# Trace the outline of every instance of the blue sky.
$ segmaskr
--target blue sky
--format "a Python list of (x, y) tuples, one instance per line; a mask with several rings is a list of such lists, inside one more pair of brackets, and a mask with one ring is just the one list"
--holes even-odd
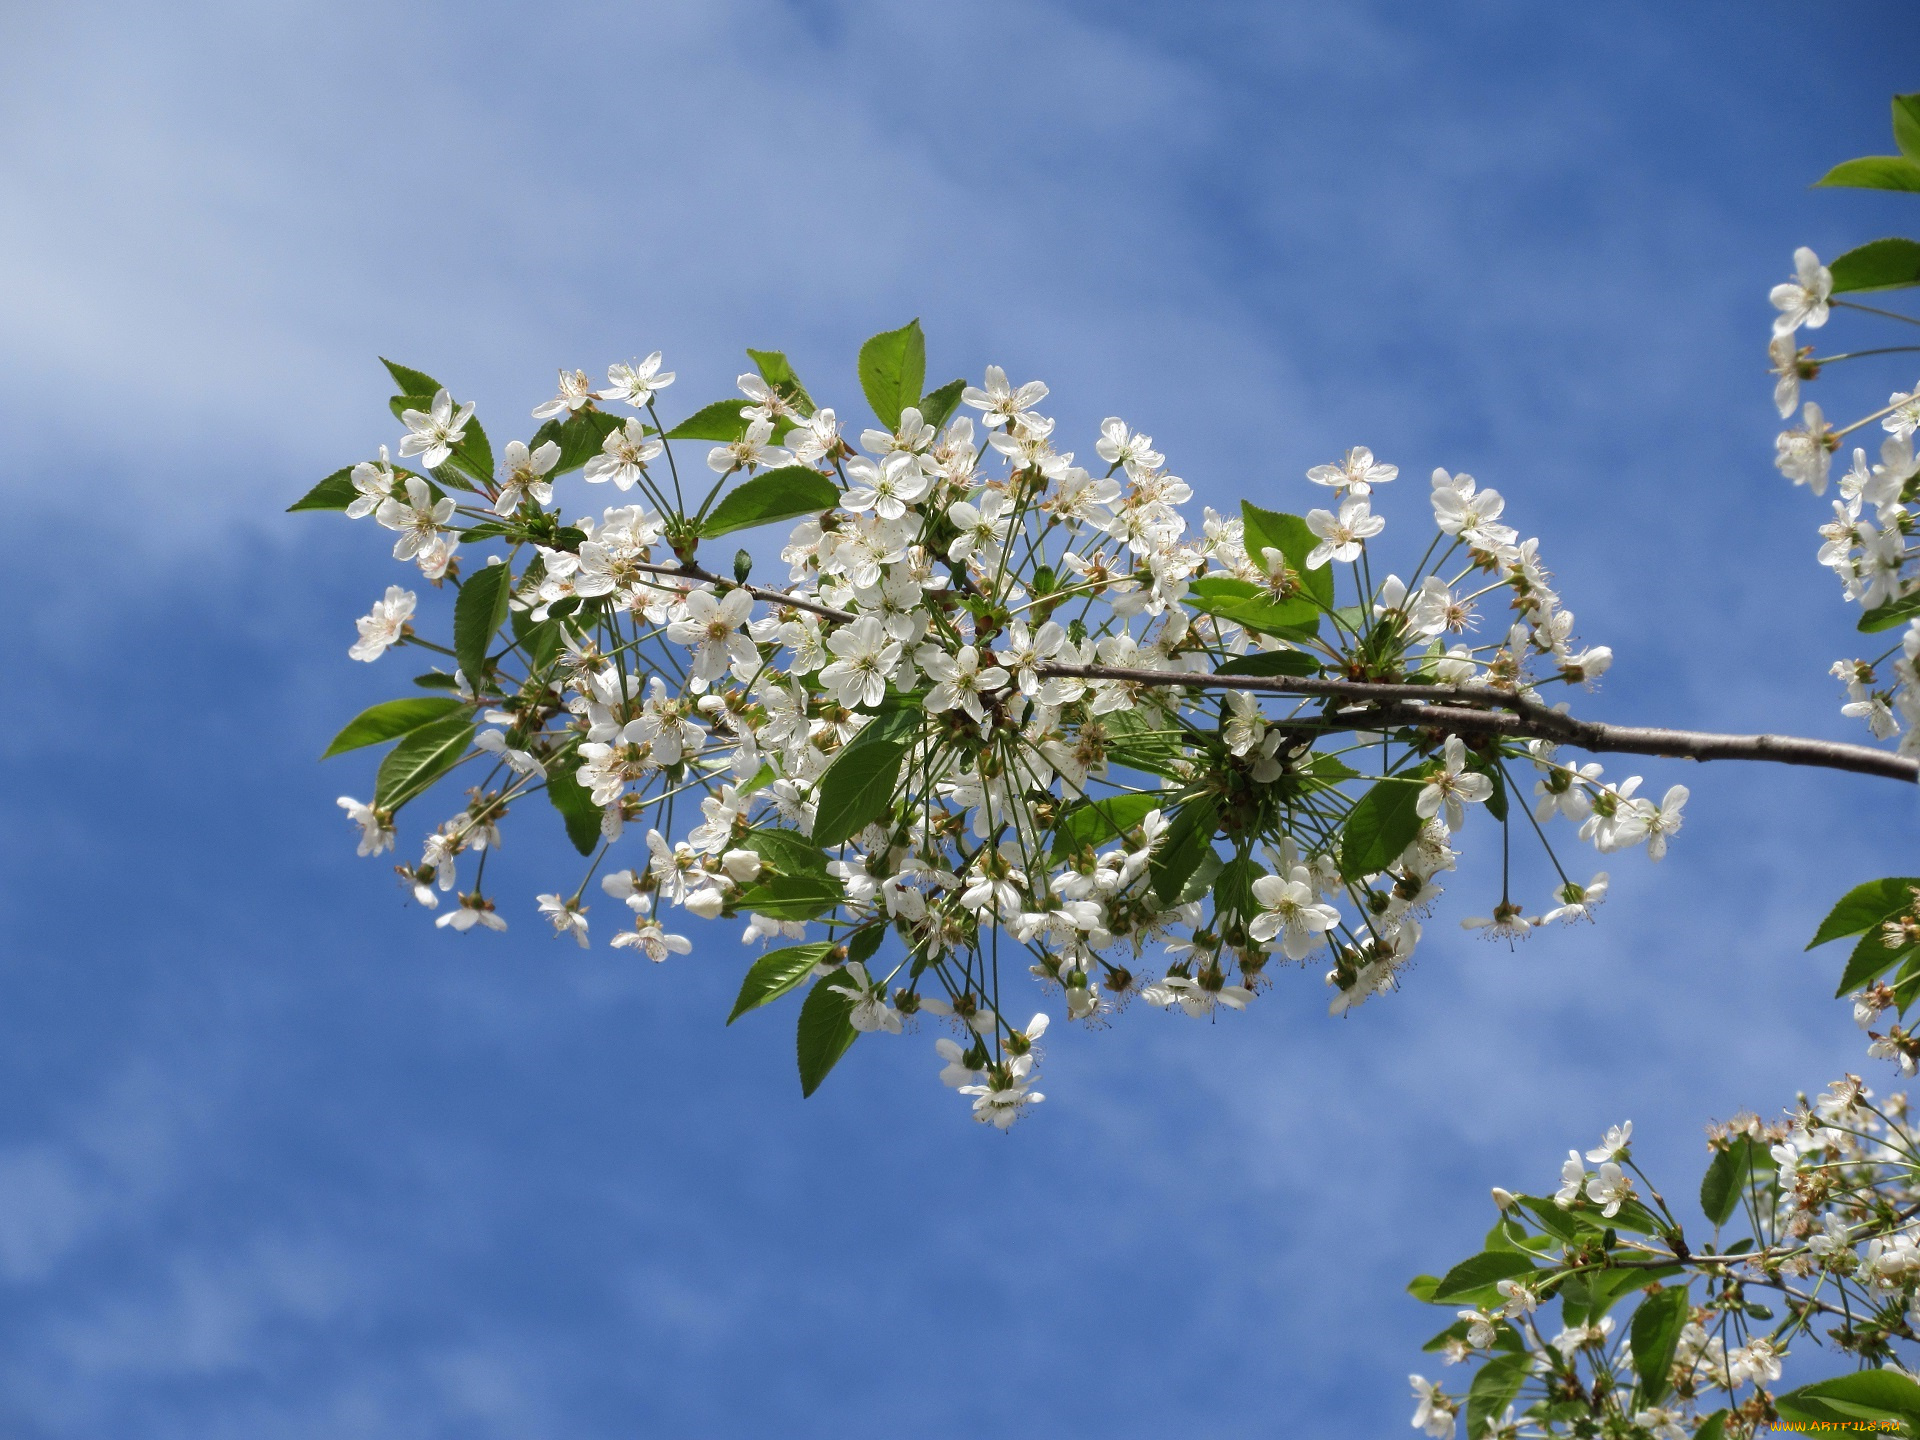
[(1905, 7), (992, 4), (376, 5), (16, 6), (0, 17), (0, 415), (8, 441), (0, 868), (0, 1424), (19, 1437), (475, 1437), (1083, 1435), (1342, 1436), (1403, 1431), (1406, 1372), (1439, 1320), (1399, 1287), (1472, 1248), (1491, 1184), (1538, 1189), (1567, 1149), (1623, 1117), (1674, 1191), (1692, 1189), (1706, 1117), (1779, 1106), (1865, 1058), (1804, 938), (1832, 896), (1912, 854), (1920, 813), (1886, 782), (1646, 761), (1649, 784), (1691, 783), (1687, 828), (1662, 866), (1624, 859), (1601, 926), (1501, 950), (1445, 923), (1490, 901), (1486, 866), (1467, 869), (1403, 993), (1334, 1023), (1316, 979), (1289, 974), (1250, 1014), (1212, 1026), (1132, 1012), (1112, 1032), (1049, 1036), (1045, 1108), (1005, 1138), (966, 1124), (920, 1037), (859, 1045), (816, 1098), (800, 1101), (786, 1013), (721, 1025), (744, 959), (727, 934), (665, 968), (550, 942), (530, 911), (549, 835), (515, 841), (510, 935), (451, 938), (405, 908), (382, 867), (355, 860), (333, 796), (368, 788), (371, 763), (312, 761), (341, 720), (401, 685), (401, 671), (347, 661), (352, 617), (397, 573), (364, 527), (280, 512), (317, 477), (394, 439), (377, 354), (429, 369), (476, 399), (498, 441), (566, 366), (667, 350), (689, 405), (724, 394), (746, 345), (785, 347), (815, 392), (854, 409), (850, 357), (862, 336), (920, 314), (938, 374), (1044, 376), (1069, 432), (1117, 412), (1150, 431), (1206, 501), (1304, 506), (1302, 470), (1362, 442), (1416, 478), (1438, 463), (1496, 484), (1544, 547), (1585, 635), (1620, 658), (1587, 712), (1603, 718), (1850, 736), (1825, 673), (1851, 626), (1812, 556), (1816, 507), (1771, 472), (1764, 296), (1803, 241), (1826, 253), (1916, 222), (1903, 197), (1806, 190), (1832, 160), (1881, 150), (1915, 24)]

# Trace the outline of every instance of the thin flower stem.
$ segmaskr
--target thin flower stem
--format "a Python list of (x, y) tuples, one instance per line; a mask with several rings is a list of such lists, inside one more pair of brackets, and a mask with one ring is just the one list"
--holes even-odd
[(652, 398), (648, 397), (647, 410), (661, 439), (663, 450), (667, 457), (676, 498), (675, 513), (684, 517), (684, 499), (672, 450), (672, 446), (666, 435), (666, 428), (659, 417)]
[(1898, 407), (1903, 401), (1897, 401), (1878, 410), (1843, 428), (1832, 432), (1832, 438), (1836, 440), (1841, 439), (1875, 420), (1882, 418)]
[(1833, 299), (1828, 303), (1835, 308), (1848, 308), (1915, 325), (1920, 325), (1920, 319), (1851, 301)]
[(1807, 357), (1809, 363), (1822, 366), (1858, 358), (1895, 353), (1911, 353), (1920, 352), (1920, 346), (1888, 346), (1822, 356), (1816, 355)]

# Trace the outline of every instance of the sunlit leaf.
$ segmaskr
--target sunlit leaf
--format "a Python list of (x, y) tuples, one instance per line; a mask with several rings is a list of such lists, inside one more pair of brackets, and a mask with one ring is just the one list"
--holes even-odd
[(925, 375), (925, 344), (920, 322), (916, 319), (901, 329), (878, 334), (865, 341), (859, 352), (858, 373), (862, 388), (875, 414), (889, 430), (897, 429), (902, 409), (919, 404)]
[(428, 789), (465, 757), (476, 729), (465, 713), (457, 713), (415, 729), (402, 738), (382, 762), (377, 773), (374, 804), (382, 809), (395, 810)]
[(366, 709), (338, 733), (320, 758), (325, 759), (359, 748), (380, 743), (408, 733), (464, 707), (463, 702), (453, 697), (416, 697), (385, 702)]
[(834, 948), (830, 942), (818, 942), (772, 951), (762, 956), (750, 967), (727, 1021), (728, 1025), (748, 1011), (764, 1006), (799, 987), (819, 963), (826, 959)]

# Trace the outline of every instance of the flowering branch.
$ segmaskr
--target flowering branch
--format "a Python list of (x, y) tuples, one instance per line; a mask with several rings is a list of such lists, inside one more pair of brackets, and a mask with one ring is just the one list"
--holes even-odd
[[(1699, 760), (1736, 759), (1828, 768), (1913, 782), (1920, 781), (1920, 759), (1855, 744), (1769, 734), (1746, 735), (1612, 724), (1581, 720), (1531, 699), (1474, 686), (1412, 686), (1312, 677), (1286, 679), (1230, 675), (1178, 675), (1108, 667), (1043, 666), (1041, 674), (1069, 675), (1095, 682), (1120, 681), (1132, 684), (1224, 689), (1256, 693), (1332, 697), (1374, 703), (1374, 709), (1340, 709), (1340, 726), (1359, 730), (1422, 727), (1454, 733), (1544, 740), (1585, 750)], [(1483, 711), (1431, 704), (1434, 699), (1491, 707)]]
[[(1192, 525), (1180, 508), (1192, 495), (1145, 435), (1107, 419), (1088, 469), (1057, 445), (1039, 381), (1014, 387), (1000, 369), (924, 392), (924, 340), (916, 324), (868, 340), (856, 368), (879, 427), (850, 442), (777, 352), (754, 351), (739, 392), (669, 426), (656, 399), (674, 380), (657, 356), (608, 369), (608, 389), (565, 371), (534, 435), (495, 454), (478, 418), (432, 377), (391, 363), (404, 469), (381, 455), (333, 474), (294, 508), (339, 510), (396, 532), (393, 555), (454, 596), (448, 644), (416, 633), (417, 594), (394, 585), (360, 622), (355, 660), (416, 646), (458, 663), (414, 678), (431, 693), (379, 704), (346, 726), (328, 754), (391, 742), (369, 801), (341, 797), (368, 856), (396, 846), (396, 813), (459, 770), (469, 782), (465, 804), (426, 836), (419, 863), (399, 867), (414, 898), (454, 932), (508, 926), (483, 881), (512, 813), (544, 795), (584, 860), (584, 875), (537, 900), (557, 934), (588, 944), (590, 881), (633, 917), (611, 942), (659, 961), (694, 949), (667, 914), (744, 919), (746, 942), (793, 941), (758, 957), (744, 976), (736, 1017), (810, 984), (799, 1015), (801, 1085), (810, 1093), (857, 1037), (934, 1015), (956, 1027), (936, 1048), (978, 1119), (1004, 1128), (1037, 1102), (1035, 1044), (1048, 1018), (1008, 1019), (1013, 964), (1062, 999), (1068, 1019), (1104, 1026), (1133, 998), (1200, 1018), (1246, 1007), (1270, 983), (1270, 965), (1321, 960), (1336, 1015), (1399, 987), (1473, 809), (1510, 832), (1517, 803), (1550, 871), (1549, 904), (1529, 911), (1504, 865), (1498, 904), (1466, 926), (1514, 942), (1545, 925), (1592, 919), (1610, 879), (1571, 877), (1545, 830), (1558, 817), (1603, 854), (1641, 846), (1657, 861), (1682, 823), (1684, 785), (1656, 800), (1557, 755), (1559, 746), (1700, 758), (1762, 758), (1914, 778), (1914, 759), (1817, 741), (1634, 729), (1578, 720), (1540, 698), (1546, 684), (1592, 685), (1613, 663), (1609, 648), (1579, 646), (1537, 546), (1504, 523), (1501, 494), (1439, 469), (1425, 498), (1434, 532), (1410, 568), (1374, 575), (1386, 518), (1372, 507), (1399, 472), (1359, 446), (1305, 477), (1329, 503), (1297, 515), (1248, 503)], [(724, 577), (699, 558), (722, 535), (785, 521), (785, 584), (753, 584), (747, 550)], [(554, 497), (556, 481), (572, 472), (636, 500), (569, 520)], [(498, 547), (478, 566), (459, 553), (477, 542)], [(696, 505), (698, 459), (714, 479)]]
[[(1533, 697), (1474, 685), (1406, 685), (1323, 677), (1276, 677), (1145, 670), (1110, 666), (1043, 663), (1035, 668), (1042, 677), (1067, 677), (1097, 684), (1115, 683), (1355, 700), (1375, 704), (1373, 711), (1341, 710), (1341, 729), (1433, 728), (1454, 733), (1541, 740), (1598, 753), (1625, 753), (1701, 761), (1732, 759), (1826, 768), (1912, 782), (1920, 781), (1920, 759), (1855, 744), (1764, 733), (1746, 735), (1582, 721)], [(795, 591), (741, 584), (757, 600), (804, 610), (835, 622), (850, 623), (855, 616), (822, 605)], [(734, 584), (694, 564), (638, 568), (654, 573), (721, 585)], [(1435, 701), (1488, 709), (1441, 708)]]
[[(1499, 1214), (1484, 1251), (1409, 1287), (1418, 1298), (1453, 1310), (1456, 1319), (1425, 1347), (1452, 1363), (1481, 1361), (1464, 1395), (1414, 1375), (1415, 1425), (1433, 1437), (1451, 1435), (1463, 1414), (1471, 1436), (1618, 1434), (1669, 1440), (1764, 1433), (1769, 1424), (1915, 1418), (1920, 1412), (1920, 1386), (1900, 1364), (1901, 1354), (1920, 1340), (1920, 1192), (1915, 1191), (1917, 1133), (1901, 1094), (1876, 1104), (1872, 1091), (1851, 1074), (1770, 1124), (1749, 1113), (1708, 1128), (1711, 1159), (1698, 1191), (1712, 1239), (1694, 1248), (1672, 1208), (1632, 1159), (1632, 1122), (1610, 1128), (1595, 1149), (1569, 1152), (1553, 1194), (1529, 1195), (1493, 1190)], [(1874, 1367), (1784, 1392), (1776, 1387), (1796, 1340), (1831, 1346)], [(1609, 1312), (1635, 1296), (1639, 1302), (1625, 1325)], [(1548, 1306), (1557, 1302), (1562, 1323), (1549, 1340)], [(1780, 1296), (1778, 1311), (1754, 1297), (1757, 1290)]]

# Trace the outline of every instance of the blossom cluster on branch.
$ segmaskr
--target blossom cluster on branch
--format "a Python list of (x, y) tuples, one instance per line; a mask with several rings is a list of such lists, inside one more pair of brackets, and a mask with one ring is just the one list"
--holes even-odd
[[(1839, 476), (1830, 519), (1819, 527), (1818, 562), (1835, 573), (1848, 600), (1862, 607), (1861, 632), (1900, 631), (1896, 641), (1872, 657), (1836, 660), (1830, 672), (1847, 688), (1842, 713), (1865, 721), (1876, 739), (1898, 738), (1901, 753), (1920, 753), (1920, 689), (1915, 683), (1920, 644), (1920, 546), (1911, 542), (1915, 523), (1909, 509), (1920, 489), (1920, 462), (1914, 451), (1914, 435), (1920, 428), (1920, 382), (1913, 389), (1891, 393), (1887, 405), (1847, 425), (1832, 427), (1815, 401), (1804, 403), (1800, 424), (1778, 435), (1775, 465), (1794, 482), (1823, 497), (1829, 488), (1835, 459), (1849, 436), (1877, 422), (1885, 434), (1873, 460), (1864, 446), (1852, 446), (1850, 466)], [(1784, 417), (1798, 404), (1802, 385), (1834, 363), (1887, 353), (1920, 352), (1920, 346), (1886, 346), (1827, 356), (1799, 344), (1798, 329), (1824, 327), (1833, 307), (1833, 275), (1810, 248), (1796, 251), (1796, 278), (1775, 287), (1770, 298), (1779, 312), (1770, 349), (1776, 379), (1775, 400)], [(1876, 309), (1870, 313), (1898, 321), (1907, 318)]]
[[(1526, 906), (1509, 891), (1467, 926), (1512, 941), (1545, 924), (1590, 919), (1609, 877), (1564, 869), (1545, 828), (1556, 819), (1604, 854), (1643, 845), (1658, 860), (1681, 822), (1685, 786), (1656, 799), (1561, 752), (1537, 727), (1567, 718), (1538, 697), (1543, 684), (1591, 685), (1612, 652), (1580, 644), (1534, 541), (1506, 524), (1504, 497), (1467, 475), (1435, 470), (1419, 506), (1431, 526), (1412, 562), (1375, 571), (1395, 469), (1360, 446), (1305, 475), (1303, 516), (1254, 504), (1189, 520), (1190, 489), (1145, 434), (1109, 418), (1084, 464), (1061, 443), (1042, 382), (1011, 384), (1000, 368), (923, 393), (924, 341), (917, 322), (862, 346), (858, 377), (877, 422), (852, 433), (775, 352), (755, 352), (738, 394), (669, 424), (658, 409), (675, 376), (658, 356), (610, 368), (605, 389), (572, 370), (497, 461), (475, 410), (425, 374), (393, 364), (399, 452), (338, 471), (294, 508), (340, 510), (394, 533), (393, 556), (453, 596), (447, 644), (426, 638), (417, 592), (393, 585), (358, 624), (355, 660), (410, 646), (446, 659), (414, 682), (433, 693), (378, 705), (349, 723), (328, 753), (394, 740), (369, 799), (342, 798), (368, 856), (396, 846), (395, 814), (449, 776), (466, 780), (466, 801), (425, 835), (419, 863), (401, 867), (414, 896), (452, 930), (506, 927), (484, 872), (511, 810), (543, 793), (587, 861), (537, 902), (558, 933), (588, 943), (591, 883), (626, 916), (611, 940), (658, 961), (693, 948), (672, 913), (743, 920), (746, 942), (788, 941), (749, 968), (735, 1016), (813, 982), (799, 1015), (801, 1081), (809, 1093), (859, 1033), (898, 1032), (923, 1013), (950, 1023), (940, 1075), (1003, 1129), (1037, 1100), (1034, 1044), (1044, 1021), (1014, 988), (1024, 970), (1077, 1021), (1100, 1026), (1132, 999), (1200, 1018), (1248, 1005), (1278, 963), (1320, 964), (1338, 1014), (1394, 987), (1414, 953), (1472, 809), (1545, 846), (1545, 904)], [(716, 574), (704, 559), (719, 536), (787, 521), (780, 583), (755, 585), (748, 551)], [(597, 485), (619, 503), (583, 506)]]
[[(1494, 1190), (1498, 1213), (1483, 1250), (1440, 1276), (1419, 1276), (1409, 1288), (1417, 1298), (1455, 1311), (1456, 1319), (1425, 1347), (1451, 1363), (1478, 1362), (1464, 1390), (1414, 1374), (1414, 1427), (1433, 1437), (1453, 1436), (1460, 1420), (1473, 1440), (1547, 1434), (1685, 1440), (1763, 1433), (1769, 1424), (1920, 1418), (1920, 1386), (1896, 1365), (1920, 1341), (1919, 1132), (1901, 1095), (1876, 1104), (1873, 1092), (1850, 1074), (1770, 1124), (1749, 1113), (1708, 1128), (1711, 1159), (1698, 1193), (1712, 1239), (1690, 1243), (1681, 1219), (1632, 1158), (1632, 1122), (1610, 1128), (1594, 1149), (1569, 1151), (1553, 1191), (1533, 1195)], [(1776, 1388), (1799, 1338), (1879, 1366), (1783, 1392)]]

